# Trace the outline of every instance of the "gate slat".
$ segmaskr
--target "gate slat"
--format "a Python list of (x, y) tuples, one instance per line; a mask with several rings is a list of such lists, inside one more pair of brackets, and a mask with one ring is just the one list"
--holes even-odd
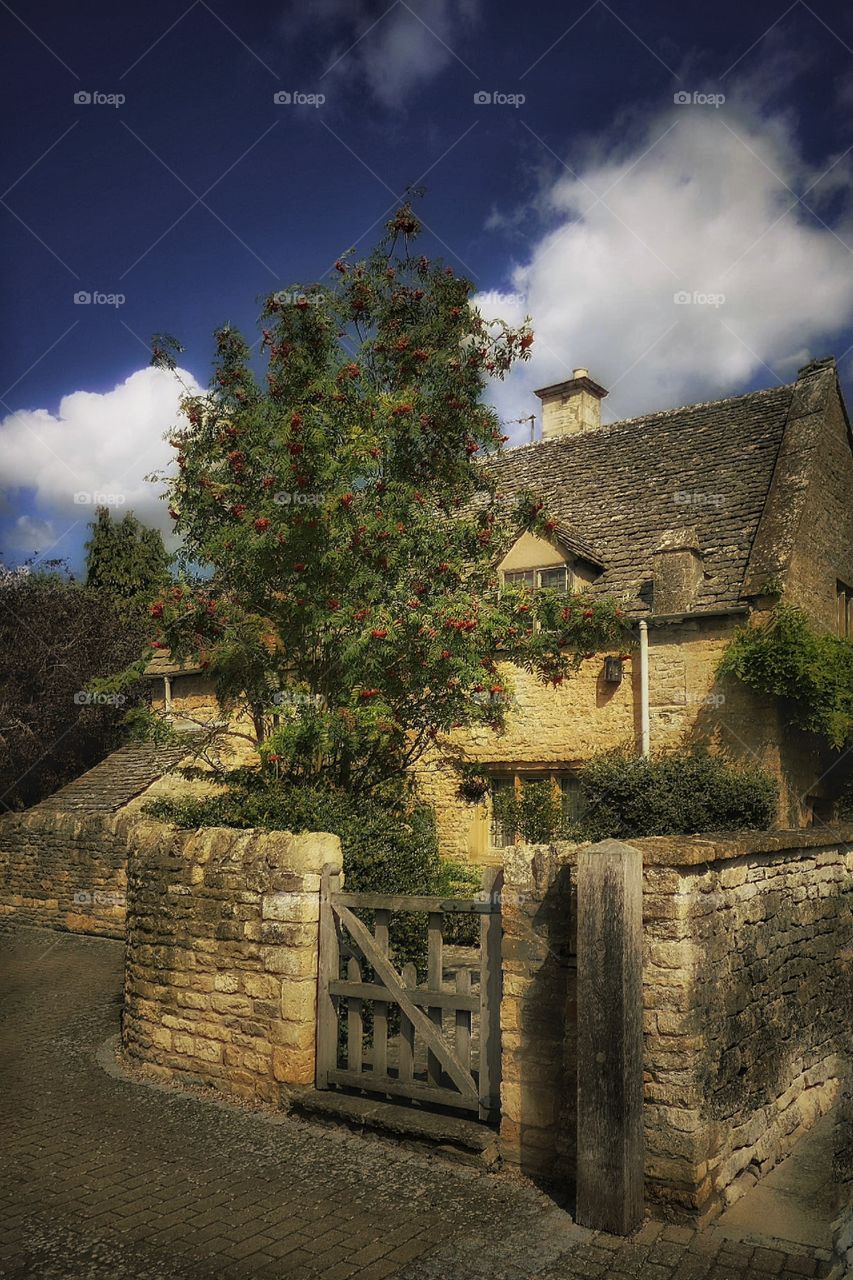
[[(431, 912), (428, 918), (428, 946), (427, 977), (429, 988), (440, 990), (443, 984), (443, 915), (439, 912)], [(441, 1088), (443, 1082), (441, 1061), (435, 1053), (429, 1050), (427, 1057), (427, 1071), (429, 1083)], [(440, 1035), (443, 1031), (443, 1009), (439, 1006), (429, 1006), (427, 1015), (437, 1027)]]
[[(359, 998), (347, 997), (347, 1060), (349, 1072), (361, 1074), (363, 1069), (363, 1001)], [(350, 957), (347, 967), (349, 981), (361, 982), (361, 967), (356, 957)]]
[[(377, 1000), (373, 1006), (373, 1072), (384, 1077), (387, 1073), (387, 1062), (388, 1002)], [(390, 911), (385, 908), (375, 911), (375, 922), (374, 935), (377, 945), (384, 956), (389, 954), (389, 937)]]
[[(464, 1065), (470, 1069), (471, 1063), (471, 1013), (464, 1009), (457, 1009), (455, 1016), (455, 1044), (457, 1055)], [(469, 969), (463, 967), (456, 971), (456, 989), (458, 994), (467, 996), (470, 992), (471, 982), (471, 974)]]
[[(466, 994), (455, 991), (436, 991), (432, 989), (410, 984), (404, 980), (403, 984), (411, 1002), (421, 1007), (438, 1006), (454, 1012), (460, 1008), (474, 1014), (479, 1011), (480, 1004), (479, 994)], [(345, 979), (332, 980), (328, 981), (331, 995), (346, 997), (360, 997), (365, 1000), (382, 1001), (387, 996), (387, 989), (380, 983), (352, 983)]]
[[(414, 1025), (401, 1009), (400, 1020), (399, 1055), (398, 1075), (401, 1082), (412, 1082), (414, 1066), (414, 1044), (415, 1032)], [(417, 985), (417, 973), (415, 963), (409, 962), (402, 968), (402, 977), (405, 987), (411, 990)]]
[(478, 1101), (463, 1097), (451, 1088), (437, 1088), (419, 1079), (405, 1081), (392, 1077), (385, 1077), (374, 1083), (369, 1072), (359, 1075), (339, 1068), (331, 1074), (331, 1081), (348, 1087), (365, 1089), (369, 1087), (379, 1093), (386, 1093), (393, 1096), (452, 1107), (468, 1112), (471, 1119), (477, 1116)]

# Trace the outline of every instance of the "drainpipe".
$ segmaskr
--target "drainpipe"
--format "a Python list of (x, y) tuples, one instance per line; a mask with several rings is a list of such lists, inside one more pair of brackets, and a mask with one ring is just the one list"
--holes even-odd
[(649, 661), (648, 624), (646, 620), (640, 620), (639, 625), (640, 647), (640, 705), (641, 733), (640, 752), (643, 757), (647, 757), (650, 753), (649, 685)]

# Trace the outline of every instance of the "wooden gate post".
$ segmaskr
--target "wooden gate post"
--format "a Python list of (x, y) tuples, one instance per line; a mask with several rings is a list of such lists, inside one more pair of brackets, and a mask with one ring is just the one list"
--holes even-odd
[(338, 936), (330, 895), (340, 890), (340, 870), (332, 864), (326, 864), (322, 872), (319, 915), (319, 948), (316, 1037), (316, 1065), (315, 1084), (318, 1089), (329, 1088), (329, 1072), (337, 1066), (338, 1038), (337, 1010), (329, 989), (331, 981), (340, 977), (340, 954)]
[(644, 1205), (643, 1164), (642, 898), (642, 853), (631, 846), (612, 839), (579, 851), (577, 906), (578, 925), (577, 934), (577, 1222), (588, 1227), (626, 1236), (642, 1223)]
[(480, 1020), (479, 1119), (497, 1121), (500, 1117), (501, 1053), (500, 1026), (500, 1010), (502, 986), (501, 949), (502, 925), (500, 903), (503, 886), (503, 869), (486, 868), (483, 877), (483, 889), (492, 907), (491, 912), (481, 916), (480, 944), (481, 952), (480, 997)]

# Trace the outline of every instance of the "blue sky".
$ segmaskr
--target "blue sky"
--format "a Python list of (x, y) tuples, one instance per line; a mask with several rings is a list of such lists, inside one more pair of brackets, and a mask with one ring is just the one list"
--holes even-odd
[(100, 496), (165, 528), (163, 505), (145, 476), (169, 460), (162, 436), (174, 418), (178, 390), (167, 375), (147, 368), (151, 334), (170, 331), (183, 341), (185, 377), (207, 382), (213, 328), (228, 320), (253, 336), (260, 294), (324, 276), (341, 250), (368, 245), (406, 185), (423, 184), (427, 252), (442, 255), (475, 280), (482, 310), (514, 319), (531, 312), (537, 337), (533, 362), (493, 395), (516, 440), (527, 430), (511, 421), (537, 409), (533, 389), (582, 365), (611, 390), (606, 408), (613, 419), (789, 380), (809, 357), (835, 352), (845, 381), (853, 368), (853, 157), (853, 10), (838, 3), (610, 3), (511, 4), (503, 0), (344, 0), (226, 5), (220, 0), (118, 6), (93, 0), (24, 6), (16, 0), (0, 9), (10, 61), (5, 119), (13, 121), (3, 159), (4, 339), (0, 353), (0, 556), (9, 565), (37, 552), (79, 562), (93, 503)]

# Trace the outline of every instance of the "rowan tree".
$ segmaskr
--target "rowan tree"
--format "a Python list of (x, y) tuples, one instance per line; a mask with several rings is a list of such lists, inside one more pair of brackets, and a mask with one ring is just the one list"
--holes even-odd
[[(209, 669), (224, 707), (248, 711), (264, 761), (292, 779), (322, 780), (357, 791), (406, 770), (440, 734), (470, 723), (502, 724), (509, 694), (504, 662), (524, 667), (557, 684), (589, 653), (621, 642), (620, 612), (609, 601), (501, 586), (496, 565), (507, 528), (552, 533), (555, 524), (532, 495), (508, 510), (493, 490), (485, 461), (505, 443), (497, 413), (482, 400), (487, 383), (530, 355), (531, 329), (486, 321), (471, 303), (472, 284), (415, 249), (420, 226), (409, 204), (393, 216), (379, 245), (366, 260), (340, 259), (334, 285), (301, 286), (266, 298), (260, 315), (266, 379), (256, 377), (246, 340), (229, 325), (217, 331), (213, 377), (208, 393), (184, 398), (182, 422), (171, 435), (179, 467), (167, 486), (171, 514), (188, 556), (210, 569), (207, 581), (176, 586), (150, 609), (158, 630), (151, 643)], [(174, 339), (157, 339), (154, 362), (174, 368)]]

